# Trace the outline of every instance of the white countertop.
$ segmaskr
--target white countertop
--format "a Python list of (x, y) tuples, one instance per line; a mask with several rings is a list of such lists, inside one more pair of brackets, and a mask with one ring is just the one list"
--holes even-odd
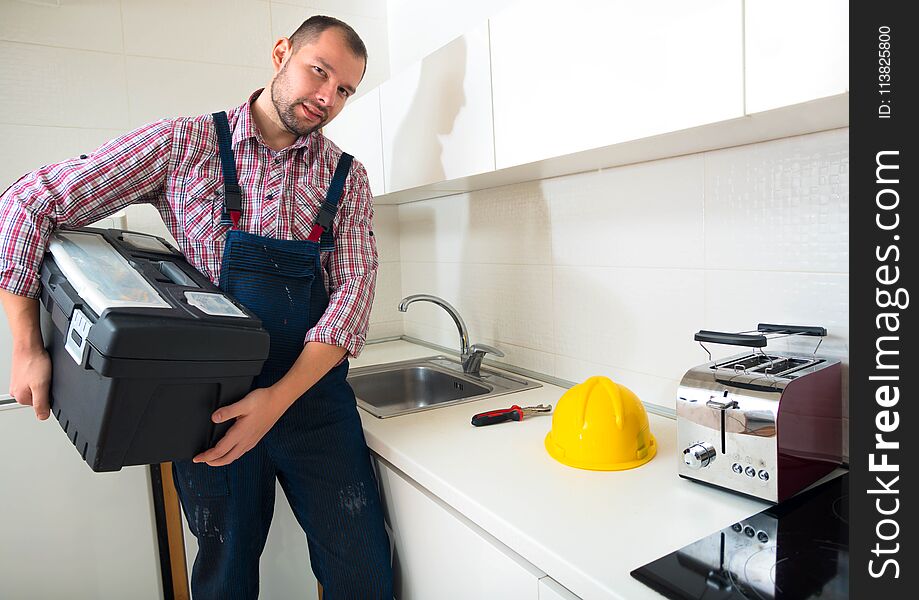
[[(515, 404), (522, 406), (549, 403), (554, 406), (565, 390), (545, 383), (539, 389), (384, 419), (360, 410), (368, 445), (371, 450), (584, 600), (619, 598), (625, 600), (660, 599), (660, 595), (631, 577), (629, 571), (762, 510), (769, 504), (678, 478), (677, 472), (676, 421), (649, 413), (651, 429), (658, 443), (658, 455), (648, 463), (633, 470), (601, 472), (576, 469), (560, 464), (547, 454), (542, 441), (552, 425), (550, 416), (529, 417), (524, 420), (477, 428), (470, 425), (472, 414)], [(436, 355), (437, 351), (403, 341), (368, 345), (359, 360), (353, 360), (351, 368)]]

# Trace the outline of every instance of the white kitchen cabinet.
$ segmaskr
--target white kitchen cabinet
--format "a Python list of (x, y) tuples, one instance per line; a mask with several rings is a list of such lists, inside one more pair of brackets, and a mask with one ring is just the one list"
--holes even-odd
[(441, 501), (377, 457), (376, 462), (386, 518), (394, 548), (395, 596), (401, 600), (437, 598), (444, 600), (463, 600), (471, 598), (500, 598), (504, 600), (539, 600), (539, 578), (545, 575)]
[(754, 113), (848, 92), (848, 2), (841, 0), (811, 0), (804, 2), (789, 0), (745, 0), (746, 75), (746, 113)]
[(394, 76), (380, 87), (385, 177), (385, 186), (387, 193), (495, 170), (494, 154), (488, 24), (484, 23)]
[(571, 0), (561, 5), (555, 0), (533, 0), (514, 4), (490, 19), (496, 165), (498, 169), (743, 116), (743, 4), (737, 0), (711, 0), (706, 2), (607, 0)]
[(550, 577), (546, 576), (539, 580), (539, 600), (582, 600), (572, 593)]
[(148, 468), (144, 466), (126, 467), (118, 472), (96, 473), (83, 461), (53, 416), (42, 422), (36, 420), (32, 408), (0, 404), (0, 438), (3, 442), (4, 458), (0, 463), (0, 487), (4, 504), (0, 519), (0, 596), (7, 598), (72, 598), (76, 600), (120, 600), (124, 598), (157, 600), (163, 597)]
[(380, 91), (378, 87), (355, 99), (350, 100), (342, 111), (330, 124), (323, 128), (323, 134), (334, 142), (345, 152), (351, 154), (364, 165), (367, 171), (371, 189), (374, 196), (385, 194), (382, 147), (380, 107)]

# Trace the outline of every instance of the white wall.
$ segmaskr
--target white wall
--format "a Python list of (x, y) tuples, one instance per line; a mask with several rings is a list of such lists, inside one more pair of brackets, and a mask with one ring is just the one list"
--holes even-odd
[[(673, 408), (678, 381), (689, 368), (708, 359), (692, 336), (699, 329), (742, 331), (763, 322), (826, 326), (829, 333), (819, 352), (848, 360), (848, 128), (826, 132), (399, 205), (402, 294), (433, 293), (456, 305), (470, 328), (471, 341), (492, 344), (508, 354), (502, 361), (575, 382), (601, 373), (632, 388), (644, 402)], [(405, 334), (449, 347), (459, 346), (454, 325), (442, 309), (420, 303), (404, 314)], [(719, 355), (735, 353), (728, 347), (710, 346)]]

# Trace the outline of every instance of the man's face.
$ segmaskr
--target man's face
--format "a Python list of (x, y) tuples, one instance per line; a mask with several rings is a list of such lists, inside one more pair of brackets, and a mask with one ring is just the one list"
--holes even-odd
[(343, 108), (348, 97), (354, 93), (363, 75), (364, 60), (351, 52), (339, 31), (330, 27), (311, 43), (304, 43), (294, 54), (289, 54), (271, 84), (271, 99), (283, 124), (287, 130), (298, 136), (307, 135), (332, 120)]

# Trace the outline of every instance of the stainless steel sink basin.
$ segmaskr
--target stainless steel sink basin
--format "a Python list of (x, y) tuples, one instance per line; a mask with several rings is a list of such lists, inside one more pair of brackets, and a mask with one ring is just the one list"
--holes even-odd
[(519, 377), (495, 371), (487, 367), (481, 367), (479, 377), (463, 373), (462, 366), (457, 360), (444, 356), (434, 356), (419, 359), (355, 368), (349, 373), (348, 380), (355, 392), (358, 405), (379, 418), (389, 417), (541, 387), (541, 384)]

